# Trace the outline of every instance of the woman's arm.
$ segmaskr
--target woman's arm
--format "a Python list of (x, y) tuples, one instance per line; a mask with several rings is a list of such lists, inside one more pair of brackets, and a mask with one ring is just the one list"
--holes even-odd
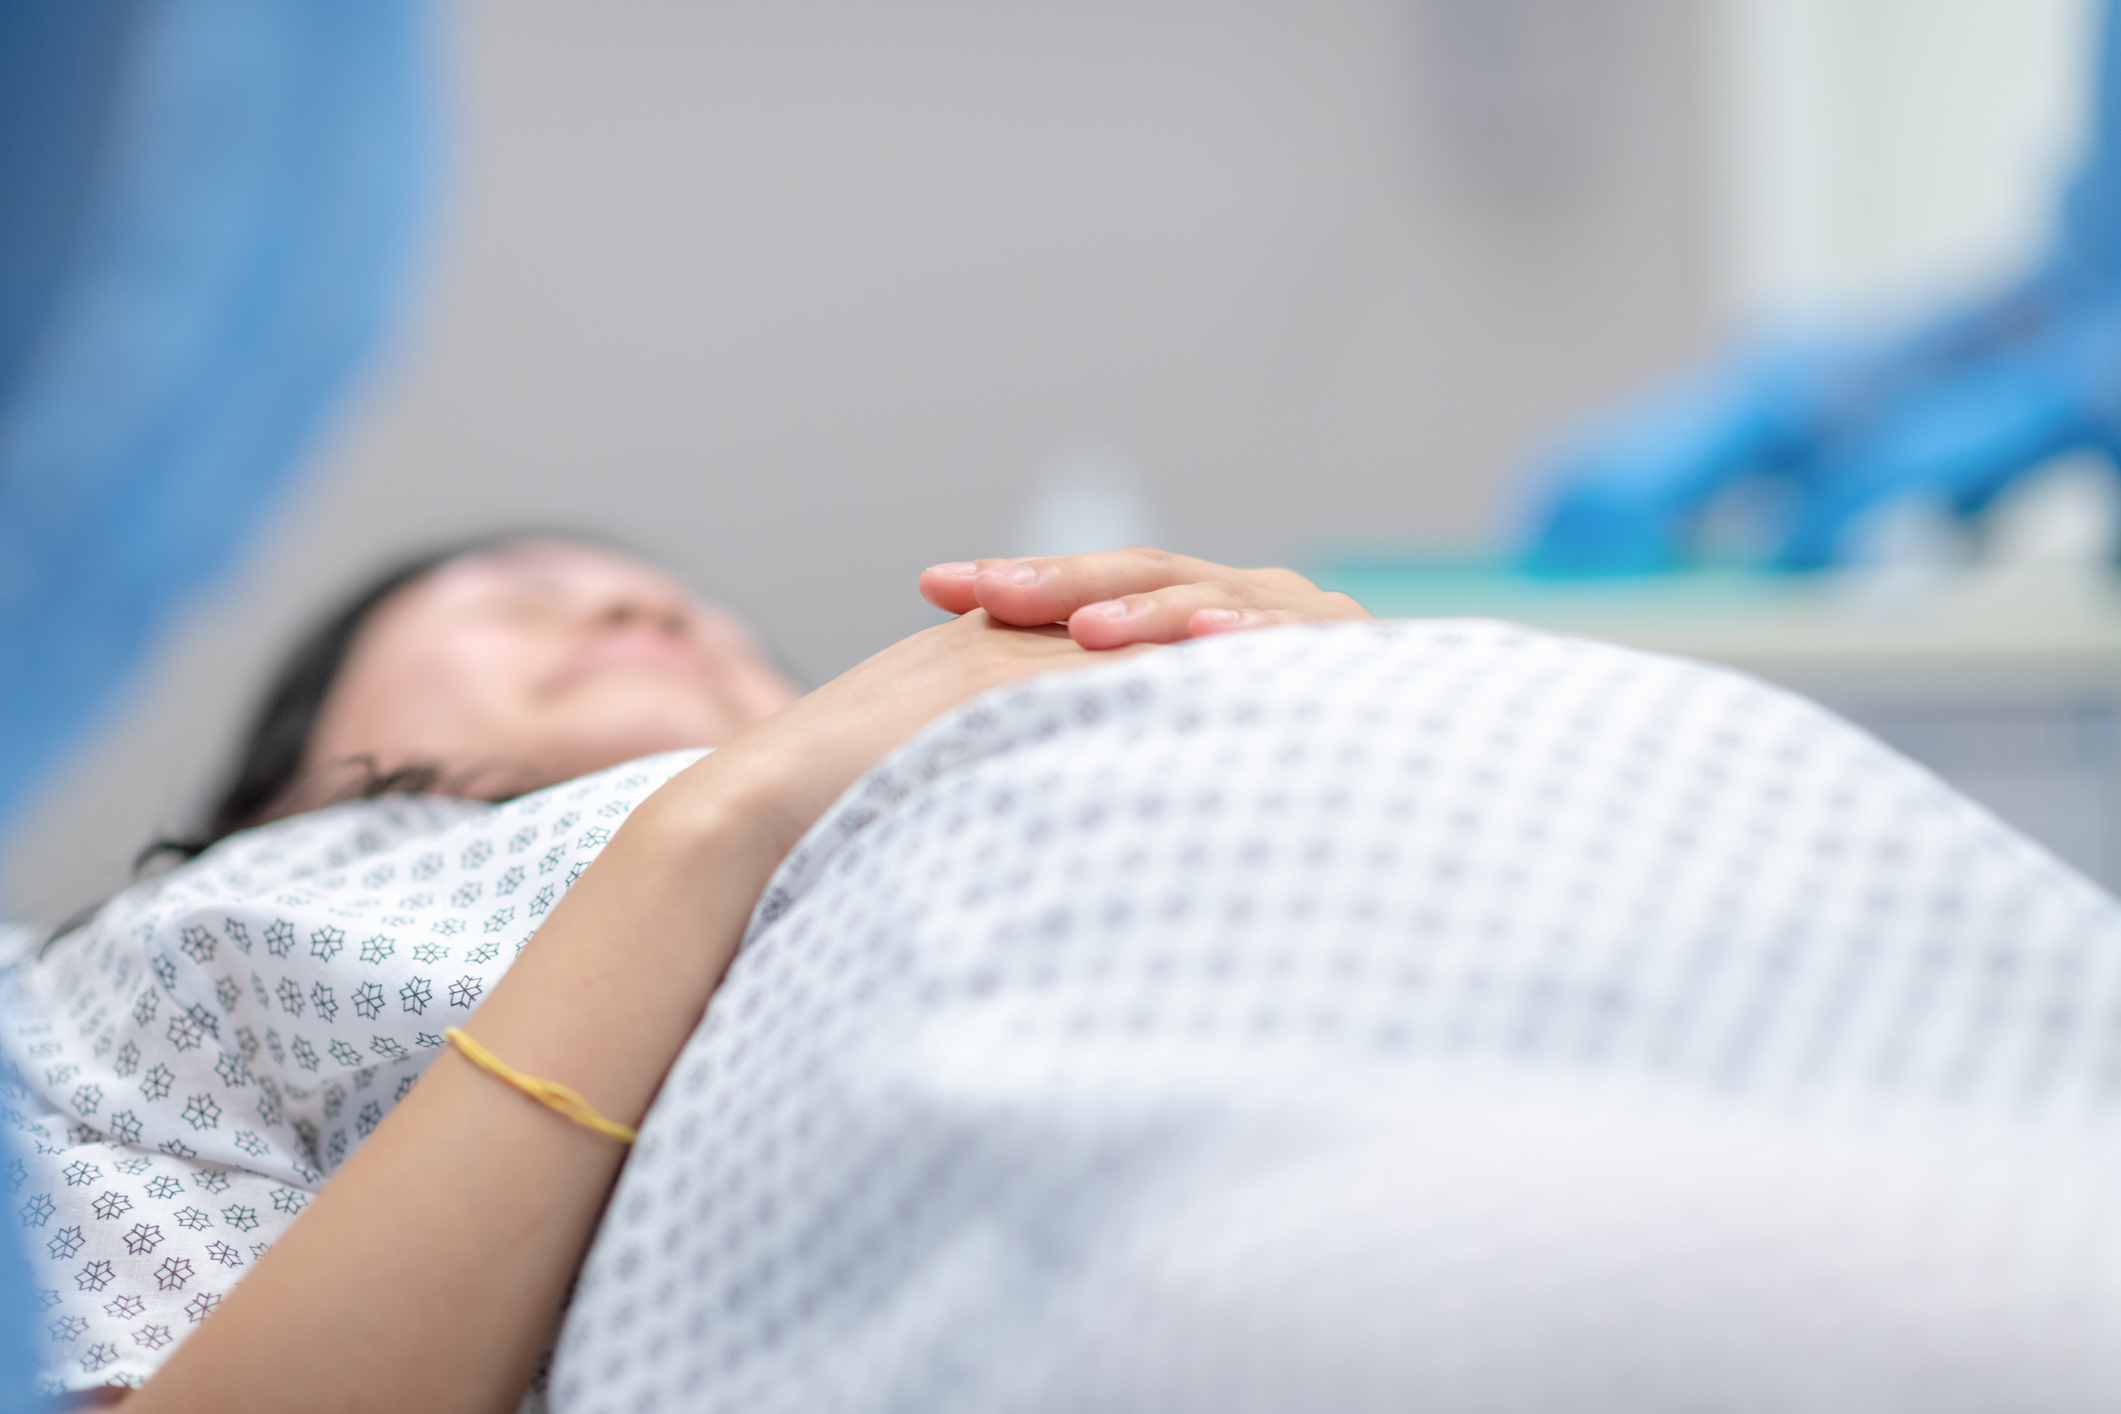
[[(227, 1299), (130, 1404), (191, 1409), (508, 1410), (518, 1402), (625, 1152), (622, 1145), (568, 1122), (485, 1074), (448, 1050)], [(636, 1124), (727, 965), (752, 906), (781, 853), (746, 794), (716, 753), (641, 804), (465, 1027), (519, 1069), (572, 1084), (608, 1115)]]
[[(445, 1054), (323, 1190), (319, 1198), (129, 1405), (194, 1409), (507, 1410), (518, 1403), (625, 1154), (622, 1145), (572, 1124), (451, 1054)], [(637, 808), (466, 1024), (466, 1030), (520, 1070), (573, 1085), (610, 1117), (637, 1124), (724, 972), (765, 882), (804, 830), (861, 772), (935, 716), (986, 688), (1032, 674), (1096, 661), (1059, 632), (1000, 628), (976, 612), (894, 646), (683, 772)]]
[[(509, 1410), (518, 1403), (625, 1155), (621, 1145), (568, 1122), (452, 1054), (444, 1054), (253, 1270), (132, 1401), (147, 1409)], [(968, 602), (950, 601), (963, 616), (894, 645), (684, 771), (638, 807), (466, 1023), (467, 1031), (521, 1071), (574, 1086), (609, 1117), (637, 1124), (725, 972), (760, 892), (785, 854), (840, 793), (886, 753), (950, 707), (1007, 681), (1102, 660), (1058, 627), (1007, 628)], [(1075, 603), (1048, 597), (1008, 611), (1029, 624), (1067, 616), (1090, 595), (1125, 592), (1160, 622), (1220, 593), (1184, 579), (1200, 562), (1146, 561), (1135, 559), (1036, 562)], [(1348, 617), (1340, 600), (1209, 565), (1200, 568), (1255, 586), (1237, 598), (1260, 623)]]

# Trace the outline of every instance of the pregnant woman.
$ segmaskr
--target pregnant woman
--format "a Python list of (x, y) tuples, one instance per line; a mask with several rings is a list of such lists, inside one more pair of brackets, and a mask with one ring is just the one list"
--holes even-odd
[(533, 1388), (568, 1410), (2094, 1410), (2121, 1399), (2121, 1232), (2111, 1220), (2121, 1086), (2121, 915), (2110, 900), (1916, 768), (1811, 705), (1727, 672), (1487, 623), (1380, 624), (1285, 571), (1242, 572), (1150, 552), (934, 567), (921, 590), (955, 617), (797, 699), (734, 627), (647, 568), (583, 546), (533, 540), (460, 553), (389, 579), (295, 656), (193, 861), (124, 894), (13, 973), (18, 1220), (44, 1274), (54, 1383), (158, 1408), (509, 1409)]
[[(923, 592), (960, 618), (916, 635), (800, 700), (736, 624), (654, 569), (585, 545), (536, 540), (476, 546), (392, 573), (301, 646), (275, 687), (194, 862), (126, 893), (17, 974), (13, 1043), (23, 1108), (50, 1110), (28, 1137), (21, 1218), (53, 1303), (51, 1365), (67, 1389), (131, 1386), (163, 1366), (142, 1399), (192, 1409), (512, 1407), (531, 1375), (627, 1146), (532, 1102), (441, 1044), (451, 1022), (515, 1071), (564, 1082), (617, 1124), (636, 1125), (719, 982), (766, 881), (818, 814), (867, 769), (933, 718), (986, 689), (1139, 645), (1264, 624), (1363, 616), (1286, 571), (1244, 573), (1144, 551), (1047, 562), (941, 565), (922, 577)], [(516, 799), (537, 814), (496, 846), (482, 907), (462, 916), (421, 874), (463, 863), (452, 843), (491, 821), (495, 799)], [(548, 787), (585, 776), (591, 787), (554, 801)], [(642, 769), (604, 780), (592, 773), (643, 757)]]

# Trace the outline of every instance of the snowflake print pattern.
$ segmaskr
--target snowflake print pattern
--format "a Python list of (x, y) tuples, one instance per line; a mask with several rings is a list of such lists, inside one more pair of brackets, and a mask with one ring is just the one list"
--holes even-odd
[[(536, 841), (558, 788), (501, 805), (414, 796), (352, 802), (235, 835), (191, 863), (119, 896), (44, 958), (1, 975), (9, 1011), (28, 1020), (7, 1038), (12, 1069), (0, 1071), (0, 1103), (16, 1121), (22, 1166), (12, 1177), (17, 1231), (33, 1235), (50, 1320), (85, 1323), (73, 1339), (50, 1344), (47, 1387), (74, 1390), (140, 1383), (298, 1214), (316, 1188), (402, 1100), (441, 1044), (437, 1014), (463, 1016), (493, 985), (540, 918), (465, 919), (458, 910), (512, 892), (524, 883), (525, 831)], [(593, 788), (588, 805), (637, 800), (698, 755), (678, 752), (567, 785)], [(451, 957), (450, 935), (475, 927), (486, 942), (441, 976), (431, 964)], [(550, 869), (574, 870), (596, 852), (563, 835)], [(402, 880), (422, 895), (380, 894)]]
[(190, 925), (181, 929), (180, 935), (182, 950), (197, 963), (212, 962), (218, 941), (204, 926)]

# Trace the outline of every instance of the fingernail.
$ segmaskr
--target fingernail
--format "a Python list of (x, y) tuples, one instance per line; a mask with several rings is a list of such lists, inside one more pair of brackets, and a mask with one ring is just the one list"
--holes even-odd
[(1239, 611), (1224, 609), (1205, 609), (1197, 612), (1195, 616), (1196, 625), (1211, 629), (1231, 629), (1241, 626), (1245, 616)]
[(1024, 587), (1035, 585), (1039, 579), (1039, 572), (1030, 565), (1015, 564), (994, 567), (985, 573), (998, 576), (1013, 584)]
[(941, 575), (953, 578), (961, 578), (972, 577), (977, 571), (977, 565), (972, 562), (948, 562), (931, 566), (924, 573)]
[(1126, 618), (1130, 612), (1130, 606), (1123, 601), (1113, 600), (1096, 602), (1082, 607), (1075, 612), (1110, 621), (1118, 621)]

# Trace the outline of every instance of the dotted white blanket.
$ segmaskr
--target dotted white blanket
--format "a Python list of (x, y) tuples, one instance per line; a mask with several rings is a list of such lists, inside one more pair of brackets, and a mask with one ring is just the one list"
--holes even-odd
[(657, 1102), (586, 1269), (552, 1375), (561, 1414), (613, 1411), (1524, 1411), (2084, 1411), (2121, 1409), (2121, 912), (2112, 901), (1916, 767), (1807, 703), (1726, 672), (1492, 625), (1411, 624), (1282, 630), (1213, 640), (995, 694), (927, 731), (834, 808), (782, 871), (728, 980)]

